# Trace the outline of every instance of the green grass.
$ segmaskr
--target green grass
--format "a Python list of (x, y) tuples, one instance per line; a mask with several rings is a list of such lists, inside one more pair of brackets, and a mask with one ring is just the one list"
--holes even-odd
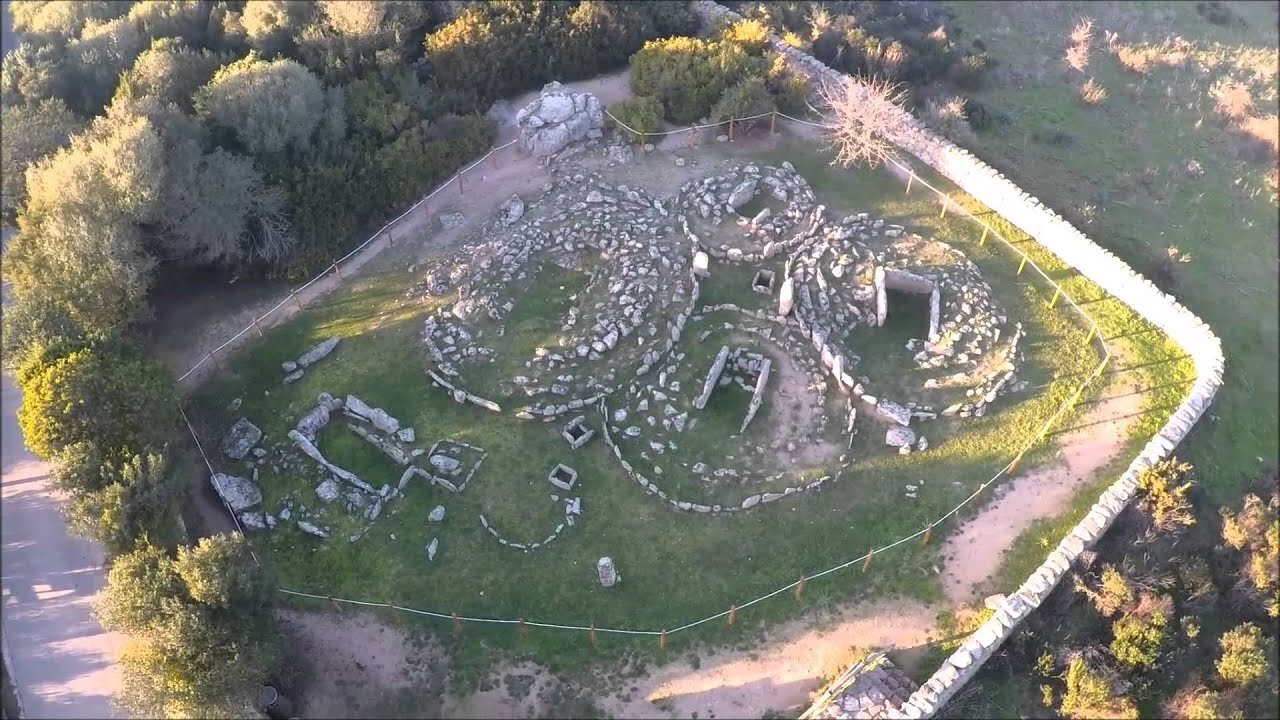
[[(1164, 287), (1212, 327), (1223, 341), (1227, 369), (1223, 389), (1181, 453), (1201, 469), (1211, 501), (1220, 504), (1236, 497), (1263, 468), (1258, 461), (1275, 462), (1280, 434), (1275, 406), (1280, 390), (1280, 334), (1277, 329), (1277, 213), (1273, 193), (1259, 190), (1272, 163), (1243, 158), (1226, 120), (1215, 113), (1207, 89), (1226, 72), (1247, 80), (1250, 74), (1229, 69), (1259, 56), (1275, 61), (1276, 31), (1275, 3), (1225, 3), (1249, 22), (1246, 30), (1209, 24), (1196, 13), (1195, 3), (1051, 3), (1020, 7), (1016, 3), (944, 2), (968, 36), (980, 37), (1008, 74), (1023, 72), (1035, 81), (994, 80), (976, 96), (992, 114), (1006, 113), (1016, 118), (1010, 127), (981, 133), (972, 150), (1050, 206), (1079, 221), (1082, 230), (1144, 274), (1156, 278), (1168, 245), (1190, 254), (1190, 263), (1177, 264)], [(1146, 78), (1124, 70), (1098, 39), (1107, 31), (1119, 32), (1120, 43), (1158, 43), (1171, 34), (1193, 41), (1196, 51), (1184, 67), (1159, 66)], [(1101, 106), (1084, 107), (1075, 98), (1084, 75), (1066, 70), (1061, 62), (1069, 31), (1079, 17), (1095, 18), (1095, 43), (1087, 73), (1110, 91)], [(1275, 79), (1252, 82), (1257, 114), (1276, 113)], [(1074, 138), (1068, 147), (1058, 147), (1035, 140), (1058, 130)], [(1203, 175), (1189, 175), (1184, 168), (1191, 159), (1202, 165)], [(1226, 60), (1210, 68), (1202, 58), (1220, 52)], [(1092, 222), (1083, 223), (1085, 205), (1095, 205)]]
[[(944, 514), (1002, 467), (1075, 390), (1098, 361), (1077, 318), (1060, 308), (1048, 308), (1050, 290), (1031, 275), (1017, 276), (1009, 254), (990, 243), (978, 249), (973, 228), (954, 215), (938, 220), (936, 204), (919, 191), (904, 197), (900, 184), (884, 171), (847, 172), (831, 168), (811, 143), (792, 139), (758, 162), (789, 160), (808, 178), (832, 215), (864, 210), (951, 243), (977, 262), (1001, 304), (1028, 329), (1023, 376), (1036, 379), (1034, 390), (999, 400), (986, 418), (938, 422), (925, 432), (940, 439), (928, 452), (899, 457), (865, 431), (853, 449), (857, 461), (836, 485), (815, 496), (797, 495), (756, 511), (718, 518), (673, 512), (626, 479), (598, 439), (572, 452), (558, 435), (559, 424), (527, 423), (453, 401), (426, 377), (420, 323), (435, 306), (403, 299), (411, 278), (400, 272), (355, 281), (237, 354), (223, 373), (195, 391), (188, 406), (203, 438), (216, 438), (241, 413), (259, 423), (270, 438), (279, 439), (322, 391), (356, 394), (416, 428), (420, 447), (447, 437), (482, 446), (491, 453), (465, 493), (455, 496), (414, 481), (407, 497), (391, 504), (369, 534), (355, 545), (340, 538), (320, 543), (287, 526), (255, 540), (284, 588), (480, 616), (633, 628), (665, 629), (712, 614), (909, 534)], [(814, 581), (798, 603), (787, 593), (739, 613), (738, 624), (726, 630), (720, 621), (669, 639), (669, 653), (699, 641), (719, 642), (753, 637), (763, 624), (841, 600), (898, 595), (937, 600), (935, 540), (929, 547), (910, 542), (877, 559), (867, 575), (852, 568)], [(484, 667), (495, 648), (511, 649), (561, 669), (626, 649), (656, 650), (656, 641), (604, 635), (593, 649), (582, 634), (534, 630), (524, 640), (508, 626), (466, 625), (454, 660), (465, 678)], [(545, 473), (560, 460), (578, 469), (585, 517), (546, 550), (525, 554), (501, 546), (483, 531), (475, 517), (482, 511), (512, 540), (541, 538), (559, 515)], [(334, 462), (368, 474), (375, 484), (396, 480), (391, 465), (334, 424), (320, 441)], [(1148, 332), (1118, 304), (1101, 298), (1079, 275), (1038, 255), (1052, 274), (1101, 316), (1107, 333)], [(279, 363), (331, 334), (345, 337), (338, 349), (293, 385), (281, 386)], [(748, 288), (751, 272), (734, 279), (717, 267), (703, 302), (769, 302)], [(315, 477), (263, 474), (268, 503), (293, 489), (314, 503)], [(607, 592), (595, 582), (595, 560), (603, 554), (615, 557), (625, 581)], [(441, 526), (430, 527), (425, 516), (436, 503), (444, 503), (449, 515)], [(423, 548), (432, 536), (441, 538), (441, 554), (428, 566)], [(903, 500), (905, 484), (920, 485), (919, 500)], [(1028, 456), (1028, 464), (1045, 458), (1044, 444)], [(241, 395), (244, 406), (232, 413), (226, 404)], [(935, 539), (955, 526), (954, 520), (935, 529)], [(1154, 393), (1151, 404), (1156, 411), (1165, 395)]]

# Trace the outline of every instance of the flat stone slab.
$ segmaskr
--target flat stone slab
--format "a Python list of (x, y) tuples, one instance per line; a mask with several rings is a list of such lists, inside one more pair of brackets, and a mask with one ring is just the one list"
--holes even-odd
[(260, 441), (263, 431), (246, 418), (242, 417), (229, 429), (222, 443), (222, 450), (228, 457), (238, 460), (245, 458), (253, 448)]

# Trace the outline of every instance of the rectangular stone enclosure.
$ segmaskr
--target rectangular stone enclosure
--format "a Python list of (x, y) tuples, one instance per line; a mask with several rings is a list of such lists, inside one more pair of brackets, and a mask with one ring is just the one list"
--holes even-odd
[(773, 289), (776, 275), (774, 271), (765, 269), (761, 269), (756, 274), (752, 282), (752, 290), (758, 293), (765, 294), (771, 294)]
[(577, 471), (563, 464), (557, 464), (550, 472), (548, 476), (548, 481), (553, 485), (565, 491), (570, 491), (575, 483), (578, 475)]
[(586, 425), (585, 416), (577, 416), (567, 424), (562, 430), (562, 437), (564, 437), (572, 449), (578, 449), (594, 436), (595, 430)]

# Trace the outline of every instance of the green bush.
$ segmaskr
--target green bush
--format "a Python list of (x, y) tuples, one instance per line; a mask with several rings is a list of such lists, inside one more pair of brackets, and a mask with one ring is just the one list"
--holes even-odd
[[(772, 112), (775, 108), (773, 99), (766, 86), (764, 78), (756, 76), (744, 78), (725, 91), (713, 107), (710, 116), (713, 122), (746, 118)], [(747, 122), (748, 125), (761, 123), (762, 117)]]
[(1102, 717), (1113, 718), (1130, 718), (1134, 720), (1138, 718), (1137, 708), (1131, 699), (1113, 692), (1112, 684), (1100, 673), (1093, 669), (1080, 657), (1070, 661), (1065, 678), (1066, 690), (1062, 697), (1060, 712), (1064, 717), (1083, 720)]
[(1270, 664), (1260, 629), (1252, 623), (1245, 623), (1224, 633), (1220, 641), (1222, 655), (1215, 665), (1219, 675), (1225, 682), (1237, 685), (1247, 685), (1263, 677), (1270, 669)]
[(1162, 646), (1167, 636), (1167, 617), (1159, 612), (1147, 617), (1130, 615), (1116, 621), (1113, 625), (1113, 639), (1110, 646), (1112, 653), (1121, 666), (1131, 670), (1149, 668), (1155, 664), (1159, 657)]
[[(640, 142), (644, 133), (654, 133), (660, 130), (663, 114), (663, 106), (657, 98), (650, 96), (640, 96), (622, 101), (609, 106), (608, 111), (617, 121), (611, 120), (621, 133), (633, 142)], [(624, 126), (632, 129), (627, 130)]]
[(103, 628), (130, 635), (130, 644), (120, 658), (123, 680), (114, 701), (134, 717), (248, 717), (252, 696), (279, 668), (280, 648), (271, 606), (271, 586), (251, 557), (248, 541), (238, 535), (220, 535), (202, 539), (194, 548), (180, 547), (175, 558), (149, 542), (116, 559), (107, 575), (107, 583), (94, 608)]
[(40, 457), (47, 458), (75, 443), (89, 442), (99, 447), (105, 459), (122, 458), (149, 447), (159, 447), (172, 429), (176, 412), (174, 384), (167, 370), (154, 361), (139, 356), (135, 350), (117, 343), (103, 342), (67, 352), (65, 347), (33, 354), (19, 371), (18, 380), (24, 397), (16, 415), (27, 446)]
[(766, 24), (756, 19), (744, 19), (730, 25), (722, 30), (719, 35), (719, 40), (735, 43), (752, 55), (761, 55), (770, 45), (770, 30)]
[(670, 121), (680, 124), (690, 124), (708, 115), (725, 90), (743, 78), (763, 75), (763, 60), (749, 55), (742, 47), (735, 44), (688, 37), (674, 37), (649, 42), (631, 58), (631, 88), (637, 96), (649, 95), (657, 98), (662, 104)]
[(65, 509), (69, 526), (74, 533), (103, 545), (109, 556), (115, 556), (131, 550), (138, 540), (144, 538), (166, 547), (176, 547), (181, 540), (177, 523), (177, 505), (186, 489), (180, 477), (169, 472), (168, 463), (162, 454), (136, 455), (120, 466), (106, 466), (97, 470), (105, 485), (96, 489), (83, 489), (73, 494)]
[(812, 91), (812, 86), (808, 77), (801, 72), (791, 69), (787, 64), (785, 57), (777, 53), (769, 53), (765, 58), (768, 63), (767, 80), (768, 89), (773, 96), (778, 109), (787, 114), (801, 116), (808, 111), (807, 101)]

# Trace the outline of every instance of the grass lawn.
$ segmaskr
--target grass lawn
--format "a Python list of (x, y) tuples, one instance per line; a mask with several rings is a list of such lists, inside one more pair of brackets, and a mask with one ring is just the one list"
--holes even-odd
[[(400, 271), (356, 280), (240, 352), (222, 373), (193, 392), (187, 406), (208, 446), (241, 414), (252, 418), (272, 439), (280, 439), (322, 392), (353, 393), (416, 428), (420, 447), (446, 437), (481, 446), (491, 453), (465, 493), (454, 495), (414, 482), (407, 497), (391, 504), (367, 536), (352, 545), (341, 536), (321, 543), (289, 526), (255, 538), (265, 561), (285, 588), (469, 615), (642, 629), (671, 628), (720, 611), (912, 533), (944, 514), (1002, 467), (1075, 390), (1098, 362), (1082, 323), (1063, 305), (1048, 307), (1051, 289), (1028, 272), (1018, 277), (1012, 255), (992, 242), (979, 249), (974, 226), (954, 212), (939, 219), (937, 203), (918, 188), (905, 196), (900, 183), (884, 170), (851, 172), (832, 168), (813, 142), (786, 136), (772, 152), (743, 156), (743, 161), (794, 163), (835, 217), (862, 210), (950, 243), (975, 260), (1000, 304), (1027, 329), (1020, 376), (1033, 382), (1025, 393), (1000, 398), (986, 417), (938, 422), (930, 428), (931, 450), (900, 457), (870, 439), (838, 483), (815, 495), (799, 494), (753, 511), (722, 517), (676, 513), (628, 480), (597, 439), (573, 452), (559, 436), (560, 423), (530, 423), (454, 402), (425, 375), (422, 321), (435, 305), (404, 297), (414, 278)], [(719, 621), (669, 639), (672, 650), (692, 641), (738, 641), (755, 635), (761, 624), (859, 597), (901, 594), (928, 600), (939, 598), (934, 544), (907, 543), (877, 558), (866, 575), (853, 568), (810, 582), (799, 602), (789, 592), (743, 611), (729, 630)], [(1149, 394), (1141, 432), (1149, 434), (1180, 397), (1189, 374), (1161, 337), (1072, 271), (1022, 245), (1099, 319), (1105, 336), (1145, 337), (1134, 349), (1139, 373), (1159, 364), (1171, 383)], [(455, 662), (461, 671), (483, 667), (497, 647), (535, 655), (556, 670), (627, 648), (657, 651), (655, 639), (602, 635), (594, 649), (581, 633), (532, 630), (525, 639), (507, 626), (466, 625)], [(517, 541), (545, 537), (561, 516), (545, 474), (559, 461), (578, 469), (584, 517), (546, 549), (526, 554), (500, 545), (481, 528), (476, 516), (483, 512), (505, 536)], [(334, 421), (320, 441), (329, 458), (378, 484), (397, 480), (397, 470)], [(334, 334), (345, 338), (337, 350), (293, 385), (281, 385), (279, 362)], [(314, 503), (315, 475), (262, 474), (267, 509), (289, 490)], [(750, 272), (741, 281), (717, 287), (714, 274), (702, 302), (767, 302), (747, 289)], [(612, 555), (625, 580), (618, 588), (604, 591), (595, 580), (595, 560)], [(448, 508), (445, 523), (432, 527), (425, 516), (437, 502)], [(423, 548), (432, 536), (440, 538), (441, 554), (429, 565)], [(920, 485), (918, 500), (903, 499), (905, 484)], [(707, 153), (742, 153), (738, 146), (714, 145)], [(883, 348), (863, 347), (864, 357), (901, 340), (893, 333)], [(234, 473), (239, 468), (219, 456), (214, 463)], [(934, 538), (954, 527), (954, 520), (935, 528)], [(243, 405), (233, 413), (227, 403), (243, 396)], [(1027, 460), (1045, 459), (1044, 443)], [(430, 627), (447, 633), (448, 624), (432, 620)], [(952, 198), (968, 208), (972, 203), (957, 192)], [(543, 331), (531, 316), (531, 332)]]

